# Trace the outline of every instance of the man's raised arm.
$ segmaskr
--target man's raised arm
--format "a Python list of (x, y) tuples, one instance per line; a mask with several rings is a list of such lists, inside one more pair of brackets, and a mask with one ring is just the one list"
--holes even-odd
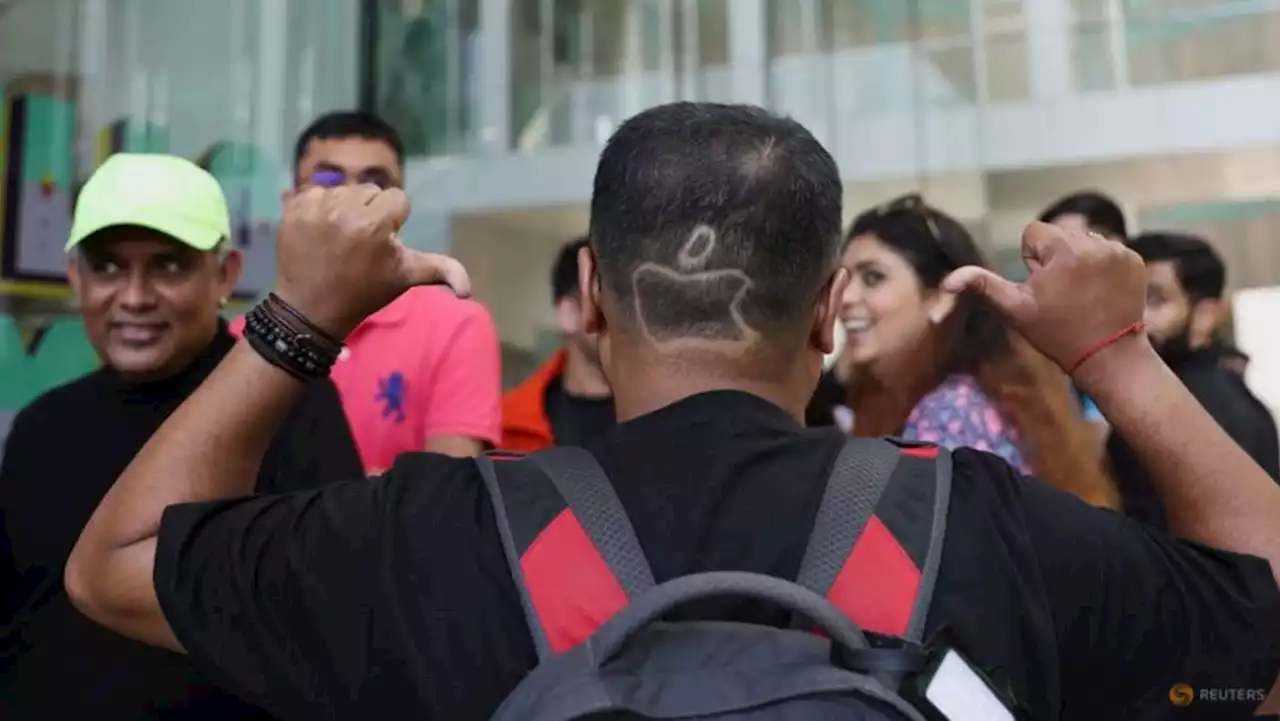
[[(413, 285), (447, 283), (460, 295), (469, 295), (469, 281), (463, 268), (452, 258), (408, 250), (395, 235), (409, 214), (409, 203), (402, 191), (361, 186), (303, 190), (286, 203), (278, 237), (276, 293), (283, 302), (275, 320), (257, 329), (261, 353), (243, 339), (193, 395), (163, 425), (129, 465), (96, 510), (68, 560), (65, 585), (72, 602), (89, 617), (121, 633), (146, 642), (181, 650), (160, 608), (153, 580), (158, 531), (164, 510), (170, 505), (251, 495), (261, 460), (272, 438), (303, 391), (306, 375), (323, 375), (325, 354), (334, 344), (321, 341), (343, 338), (362, 320)], [(246, 338), (256, 333), (247, 327)]]
[(943, 286), (954, 293), (968, 289), (984, 294), (1036, 348), (1059, 364), (1092, 399), (1140, 457), (1167, 508), (1171, 531), (1180, 537), (1217, 548), (1265, 558), (1280, 581), (1280, 488), (1223, 430), (1154, 352), (1141, 330), (1145, 279), (1143, 261), (1126, 247), (1093, 234), (1071, 233), (1043, 223), (1032, 223), (1023, 235), (1023, 253), (1031, 275), (1025, 283), (1013, 283), (981, 268), (961, 268)]

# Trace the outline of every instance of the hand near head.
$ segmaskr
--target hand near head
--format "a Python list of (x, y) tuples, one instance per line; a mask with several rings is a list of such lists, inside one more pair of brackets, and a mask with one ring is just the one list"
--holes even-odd
[(413, 250), (402, 244), (397, 233), (409, 215), (410, 205), (405, 193), (398, 189), (383, 190), (371, 185), (328, 188), (311, 187), (286, 198), (277, 239), (277, 294), (322, 329), (342, 338), (364, 319), (397, 298), (404, 291), (416, 285), (448, 284), (459, 297), (470, 295), (470, 282), (463, 265), (449, 256)]
[(1094, 234), (1068, 231), (1046, 223), (1033, 222), (1023, 231), (1022, 254), (1030, 275), (1024, 283), (1011, 282), (988, 270), (971, 266), (958, 269), (943, 281), (943, 289), (952, 292), (973, 291), (985, 296), (1035, 348), (1067, 371), (1100, 342), (1142, 319), (1145, 300), (1146, 276), (1141, 258), (1122, 244)]

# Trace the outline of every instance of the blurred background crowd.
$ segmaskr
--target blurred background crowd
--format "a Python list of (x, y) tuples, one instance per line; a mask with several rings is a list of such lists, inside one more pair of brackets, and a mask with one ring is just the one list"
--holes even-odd
[(1193, 233), (1208, 240), (1229, 269), (1217, 341), (1247, 355), (1246, 381), (1265, 404), (1280, 404), (1280, 347), (1263, 320), (1277, 308), (1280, 130), (1272, 104), (1280, 95), (1280, 4), (1272, 0), (299, 0), (1, 0), (0, 5), (0, 84), (4, 92), (0, 273), (0, 436), (12, 414), (38, 395), (95, 367), (97, 361), (67, 297), (64, 248), (77, 187), (114, 151), (167, 152), (197, 161), (219, 179), (232, 207), (235, 244), (246, 256), (231, 314), (262, 292), (273, 275), (272, 236), (281, 191), (290, 185), (295, 138), (316, 117), (335, 109), (363, 108), (384, 117), (404, 141), (406, 186), (416, 206), (404, 239), (419, 247), (449, 251), (465, 263), (500, 335), (503, 386), (510, 389), (562, 344), (562, 326), (547, 296), (547, 276), (563, 243), (585, 231), (591, 174), (600, 145), (620, 120), (654, 104), (682, 98), (757, 103), (800, 119), (834, 153), (845, 178), (847, 218), (907, 191), (917, 192), (960, 223), (992, 265), (1011, 274), (1022, 272), (1016, 246), (1021, 227), (1055, 201), (1083, 189), (1099, 189), (1116, 202), (1129, 236), (1151, 229)]

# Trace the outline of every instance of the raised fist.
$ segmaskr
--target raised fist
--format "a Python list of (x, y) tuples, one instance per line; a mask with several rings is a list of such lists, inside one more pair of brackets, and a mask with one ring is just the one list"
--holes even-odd
[(1146, 275), (1142, 258), (1121, 243), (1108, 240), (1096, 234), (1070, 231), (1035, 221), (1025, 228), (1022, 238), (1022, 255), (1030, 274), (1027, 280), (1017, 284), (980, 267), (964, 267), (955, 271), (943, 281), (943, 288), (950, 292), (975, 291), (985, 296), (1031, 344), (1069, 373), (1092, 349), (1142, 320), (1145, 300)]
[(460, 296), (470, 295), (470, 282), (464, 267), (452, 257), (408, 249), (400, 241), (397, 233), (409, 215), (410, 205), (405, 193), (398, 189), (383, 190), (372, 185), (325, 188), (310, 187), (286, 199), (277, 239), (277, 264), (276, 293), (320, 328), (342, 338), (360, 322), (399, 296), (404, 291), (416, 285), (447, 284)]

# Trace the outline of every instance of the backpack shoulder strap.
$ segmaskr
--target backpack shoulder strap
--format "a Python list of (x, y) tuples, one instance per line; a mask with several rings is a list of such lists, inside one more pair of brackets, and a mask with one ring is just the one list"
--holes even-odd
[(566, 447), (548, 449), (529, 456), (493, 452), (476, 459), (494, 508), (503, 545), (541, 661), (576, 647), (633, 599), (656, 584), (630, 522), (603, 470), (587, 450)]
[(827, 484), (797, 582), (822, 595), (864, 630), (917, 643), (923, 642), (924, 626), (940, 565), (951, 486), (951, 459), (949, 451), (936, 446), (893, 439), (851, 439), (840, 452)]

